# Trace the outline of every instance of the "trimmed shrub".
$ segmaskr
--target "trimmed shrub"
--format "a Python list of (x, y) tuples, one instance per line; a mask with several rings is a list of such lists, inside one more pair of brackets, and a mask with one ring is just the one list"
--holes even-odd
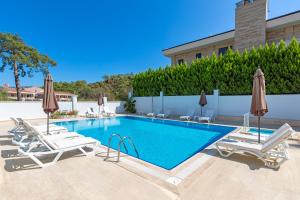
[(254, 48), (249, 51), (244, 51), (243, 53), (235, 52), (229, 49), (226, 54), (218, 57), (214, 54), (210, 57), (206, 57), (193, 61), (189, 66), (185, 65), (168, 66), (164, 68), (159, 68), (155, 70), (149, 69), (148, 71), (136, 74), (133, 79), (134, 96), (158, 96), (160, 91), (164, 91), (165, 95), (169, 96), (182, 95), (199, 95), (203, 89), (207, 94), (211, 94), (214, 89), (219, 89), (222, 95), (249, 95), (252, 91), (252, 86), (253, 76), (259, 65), (265, 74), (266, 84), (266, 88), (267, 94), (300, 94), (300, 45), (294, 37), (290, 44), (287, 46), (283, 40), (278, 44), (265, 45), (258, 48)]

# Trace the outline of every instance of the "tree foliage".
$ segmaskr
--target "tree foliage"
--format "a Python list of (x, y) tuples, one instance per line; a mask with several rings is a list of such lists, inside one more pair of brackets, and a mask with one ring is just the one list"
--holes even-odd
[(0, 101), (7, 101), (10, 99), (8, 99), (6, 91), (2, 90), (0, 90)]
[(300, 93), (300, 45), (294, 37), (289, 46), (282, 41), (278, 44), (267, 45), (241, 53), (230, 50), (224, 55), (218, 56), (214, 55), (193, 61), (189, 66), (185, 65), (168, 66), (165, 68), (160, 68), (156, 70), (148, 69), (150, 70), (135, 75), (133, 81), (133, 90), (135, 96), (151, 96), (159, 95), (159, 91), (164, 91), (165, 94), (170, 96), (179, 95), (198, 95), (203, 90), (209, 94), (213, 92), (213, 89), (219, 89), (222, 95), (247, 95), (251, 94), (253, 77), (256, 69), (260, 66), (265, 74), (266, 84), (266, 90), (268, 94), (291, 94)]
[(20, 90), (21, 88), (19, 78), (28, 75), (28, 77), (32, 77), (34, 72), (40, 72), (47, 73), (50, 66), (54, 66), (56, 65), (55, 61), (50, 58), (46, 55), (42, 54), (36, 49), (32, 47), (27, 45), (18, 35), (7, 33), (0, 33), (0, 56), (1, 62), (0, 71), (4, 71), (7, 67), (14, 72), (15, 83), (17, 92), (17, 99), (20, 100), (21, 95)]
[(120, 75), (104, 76), (102, 81), (97, 82), (93, 83), (88, 83), (85, 81), (65, 82), (54, 82), (54, 89), (57, 91), (71, 92), (70, 93), (78, 95), (79, 100), (96, 100), (100, 94), (104, 94), (110, 100), (126, 100), (129, 92), (132, 87), (132, 83), (133, 75), (130, 74), (126, 75)]

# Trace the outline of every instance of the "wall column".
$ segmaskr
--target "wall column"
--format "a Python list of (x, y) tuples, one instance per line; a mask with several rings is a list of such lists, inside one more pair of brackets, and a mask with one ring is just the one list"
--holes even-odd
[(219, 99), (220, 93), (218, 89), (215, 89), (213, 92), (214, 105), (213, 106), (215, 116), (217, 116), (219, 113)]
[(108, 97), (103, 97), (103, 102), (104, 100), (103, 105), (106, 106), (107, 106), (107, 101), (108, 103), (107, 98)]
[(72, 95), (71, 100), (72, 98), (72, 111), (78, 111), (78, 104), (77, 97), (79, 96), (75, 95)]
[(160, 92), (160, 96), (161, 108), (160, 113), (164, 113), (164, 95), (163, 91)]

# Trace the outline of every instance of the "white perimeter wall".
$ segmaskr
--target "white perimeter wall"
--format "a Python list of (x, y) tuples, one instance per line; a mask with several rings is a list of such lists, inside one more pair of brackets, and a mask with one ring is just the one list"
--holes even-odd
[[(266, 118), (283, 119), (289, 119), (300, 120), (300, 95), (298, 94), (296, 95), (267, 95), (266, 98), (268, 104), (269, 112), (265, 116)], [(219, 109), (218, 111), (219, 115), (230, 116), (240, 116), (244, 113), (249, 112), (251, 104), (251, 96), (219, 96)]]
[[(213, 109), (216, 115), (231, 116), (241, 116), (246, 113), (250, 111), (251, 101), (251, 95), (243, 96), (219, 96), (217, 90), (215, 90), (213, 95), (207, 95), (207, 100), (208, 104), (204, 108), (204, 113), (206, 109)], [(295, 95), (268, 95), (266, 97), (269, 109), (269, 112), (265, 116), (266, 118), (279, 119), (283, 119), (300, 120), (300, 93)], [(201, 96), (165, 96), (162, 101), (162, 97), (154, 97), (154, 112), (156, 113), (161, 112), (162, 108), (162, 102), (163, 102), (164, 111), (171, 110), (172, 114), (181, 115), (187, 114), (191, 110), (196, 110), (197, 113), (200, 113), (200, 107), (198, 103)], [(151, 107), (152, 104), (151, 97), (135, 97), (136, 103), (137, 112), (142, 113), (148, 113), (152, 111)]]
[[(199, 113), (200, 111), (200, 107), (198, 103), (200, 97), (198, 96), (163, 96), (163, 101), (161, 97), (153, 97), (153, 112), (156, 113), (162, 113), (162, 110), (166, 113), (167, 111), (171, 111), (172, 114), (178, 115), (182, 115), (187, 113), (196, 109)], [(136, 101), (136, 106), (137, 112), (144, 113), (148, 113), (152, 112), (152, 98), (150, 97), (135, 97)], [(206, 95), (208, 104), (204, 107), (203, 111), (208, 108), (213, 109), (215, 108), (215, 103), (214, 96), (212, 95)], [(162, 107), (162, 103), (164, 108), (164, 109), (162, 109)]]
[[(9, 120), (10, 117), (20, 117), (26, 119), (43, 118), (47, 117), (46, 116), (42, 109), (42, 102), (0, 102), (0, 121)], [(74, 109), (79, 111), (79, 115), (85, 115), (85, 111), (86, 112), (88, 107), (93, 107), (95, 111), (99, 111), (99, 107), (96, 102), (77, 102)], [(123, 112), (123, 102), (118, 101), (115, 101), (111, 102), (107, 102), (106, 105), (112, 112), (121, 113)], [(72, 109), (72, 102), (59, 102), (59, 104), (60, 110), (64, 110), (71, 111)]]
[[(216, 115), (231, 116), (241, 116), (245, 113), (249, 112), (251, 103), (251, 96), (219, 96), (216, 90), (213, 95), (207, 95), (208, 104), (204, 108), (203, 113), (207, 109), (213, 109)], [(267, 95), (267, 100), (269, 108), (269, 112), (265, 116), (266, 118), (300, 120), (300, 94), (295, 95)], [(158, 96), (153, 98), (153, 108), (155, 113), (161, 112), (163, 107), (165, 113), (169, 110), (176, 115), (182, 115), (186, 114), (191, 110), (196, 110), (197, 113), (200, 113), (200, 107), (198, 103), (200, 96)], [(26, 119), (45, 118), (46, 116), (42, 109), (42, 102), (0, 102), (0, 121), (5, 120), (9, 120), (9, 117), (21, 117)], [(147, 113), (152, 112), (152, 97), (135, 97), (136, 101), (136, 108), (138, 113)], [(95, 111), (100, 110), (96, 102), (76, 102), (74, 108), (79, 111), (79, 115), (84, 115), (88, 107), (93, 107)], [(117, 101), (115, 102), (107, 102), (106, 105), (111, 111), (118, 113), (124, 113), (123, 102)], [(72, 102), (59, 102), (60, 110), (72, 110)]]

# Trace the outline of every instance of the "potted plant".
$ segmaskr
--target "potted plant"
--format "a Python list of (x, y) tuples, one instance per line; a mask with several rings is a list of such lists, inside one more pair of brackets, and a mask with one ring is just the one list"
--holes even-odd
[(128, 113), (136, 113), (136, 109), (135, 106), (136, 100), (132, 97), (131, 97), (127, 99), (124, 105), (125, 111)]

